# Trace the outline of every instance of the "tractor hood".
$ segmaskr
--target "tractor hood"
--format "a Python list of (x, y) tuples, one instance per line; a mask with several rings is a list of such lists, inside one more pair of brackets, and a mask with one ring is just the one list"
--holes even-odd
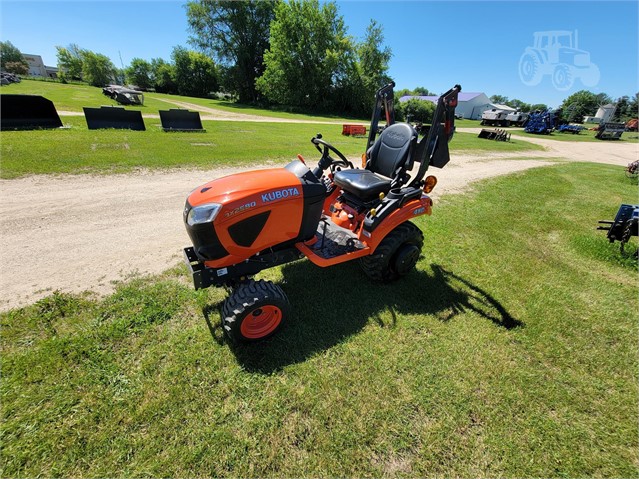
[(288, 199), (301, 198), (302, 192), (300, 180), (296, 175), (284, 168), (276, 168), (240, 173), (213, 180), (195, 189), (188, 197), (188, 203), (193, 207), (208, 203), (217, 203), (223, 206), (217, 218), (224, 219), (254, 209)]
[(273, 246), (307, 240), (314, 235), (321, 215), (326, 188), (302, 162), (296, 160), (284, 168), (268, 169), (236, 174), (211, 181), (193, 190), (187, 199), (184, 211), (185, 226), (194, 246), (194, 251), (200, 261), (206, 261), (209, 267), (223, 267), (239, 263)]

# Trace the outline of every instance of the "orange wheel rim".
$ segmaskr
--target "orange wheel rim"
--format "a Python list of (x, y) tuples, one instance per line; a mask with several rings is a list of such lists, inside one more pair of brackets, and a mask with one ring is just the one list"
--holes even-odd
[(282, 319), (282, 313), (279, 307), (271, 305), (266, 305), (255, 309), (248, 314), (241, 323), (240, 329), (243, 336), (250, 339), (257, 339), (266, 336), (274, 331), (278, 326)]

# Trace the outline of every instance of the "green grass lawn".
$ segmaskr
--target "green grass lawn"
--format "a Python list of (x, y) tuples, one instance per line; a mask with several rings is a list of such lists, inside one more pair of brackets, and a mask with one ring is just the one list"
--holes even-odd
[[(81, 112), (83, 107), (98, 107), (102, 105), (118, 105), (118, 103), (103, 95), (101, 88), (80, 84), (67, 84), (29, 80), (24, 80), (20, 83), (1, 88), (1, 94), (28, 94), (41, 95), (53, 102), (58, 111), (74, 111)], [(126, 106), (127, 109), (139, 110), (144, 114), (158, 114), (158, 110), (164, 110), (175, 107), (160, 99), (182, 102), (186, 102), (223, 111), (296, 120), (296, 119), (307, 120), (345, 122), (351, 121), (368, 124), (370, 119), (356, 119), (339, 116), (309, 114), (298, 114), (275, 110), (257, 108), (227, 101), (154, 93), (144, 93), (144, 106)]]
[(305, 260), (260, 274), (281, 284), (291, 300), (295, 318), (278, 336), (257, 345), (232, 347), (222, 339), (217, 310), (225, 295), (220, 289), (194, 292), (181, 265), (158, 277), (136, 279), (120, 284), (115, 293), (103, 299), (57, 293), (29, 307), (0, 315), (2, 358), (2, 470), (5, 477), (181, 476), (295, 477), (638, 477), (637, 383), (637, 261), (623, 258), (595, 227), (598, 219), (613, 218), (619, 204), (636, 199), (636, 187), (623, 176), (623, 168), (591, 164), (572, 164), (540, 168), (483, 183), (471, 195), (449, 196), (435, 205), (433, 217), (416, 219), (427, 240), (417, 270), (392, 285), (371, 284), (353, 263), (321, 270)]
[[(57, 111), (83, 112), (83, 107), (99, 107), (103, 105), (120, 106), (117, 102), (102, 94), (102, 89), (83, 84), (68, 84), (31, 80), (24, 80), (19, 83), (4, 87), (0, 90), (1, 94), (23, 94), (40, 95), (52, 101)], [(141, 106), (126, 106), (126, 109), (139, 110), (144, 114), (148, 113), (157, 114), (160, 109), (165, 110), (172, 107), (166, 103), (145, 95), (145, 104)]]
[(478, 128), (482, 127), (479, 120), (460, 119), (456, 119), (455, 122), (455, 126), (459, 128)]
[[(24, 131), (2, 131), (0, 177), (11, 178), (33, 174), (68, 173), (103, 173), (124, 172), (139, 168), (169, 168), (186, 166), (209, 168), (219, 166), (259, 164), (270, 162), (284, 162), (294, 159), (299, 152), (314, 165), (320, 156), (309, 140), (318, 132), (322, 132), (326, 140), (332, 143), (347, 156), (359, 158), (365, 149), (366, 138), (354, 138), (341, 135), (341, 125), (327, 125), (245, 122), (203, 121), (205, 133), (162, 132), (159, 119), (145, 119), (147, 131), (113, 130), (88, 130), (84, 117), (62, 117), (67, 129)], [(543, 148), (521, 140), (506, 142), (486, 142), (471, 134), (457, 133), (450, 146), (451, 151), (502, 151), (515, 152)]]
[(232, 101), (179, 96), (155, 93), (149, 93), (149, 97), (155, 99), (159, 98), (171, 101), (180, 101), (187, 102), (206, 107), (228, 112), (287, 119), (294, 120), (298, 119), (307, 121), (312, 120), (318, 121), (339, 122), (351, 122), (368, 125), (370, 122), (370, 117), (366, 118), (357, 118), (334, 115), (307, 113), (303, 114), (299, 113), (293, 113), (275, 108), (258, 108), (254, 106), (237, 103)]

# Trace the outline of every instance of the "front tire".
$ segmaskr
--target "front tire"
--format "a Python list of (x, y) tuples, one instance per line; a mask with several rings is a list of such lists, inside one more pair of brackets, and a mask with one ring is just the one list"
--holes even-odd
[(413, 224), (408, 221), (399, 225), (384, 238), (372, 254), (360, 259), (360, 265), (367, 276), (375, 281), (390, 282), (408, 274), (415, 266), (420, 256), (423, 244), (423, 233)]
[(222, 325), (225, 332), (230, 339), (235, 342), (252, 342), (264, 339), (276, 333), (287, 321), (290, 313), (290, 304), (284, 292), (280, 287), (269, 281), (261, 280), (257, 281), (249, 280), (238, 285), (224, 303), (222, 309)]

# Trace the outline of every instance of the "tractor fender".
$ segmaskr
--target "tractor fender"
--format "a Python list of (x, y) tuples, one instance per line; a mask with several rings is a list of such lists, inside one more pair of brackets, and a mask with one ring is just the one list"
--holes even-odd
[(365, 241), (373, 252), (384, 238), (393, 230), (398, 226), (403, 223), (419, 216), (427, 215), (431, 215), (433, 202), (431, 198), (427, 195), (423, 194), (421, 198), (410, 201), (400, 208), (389, 215), (368, 237), (365, 231), (362, 228), (362, 233), (361, 240)]

